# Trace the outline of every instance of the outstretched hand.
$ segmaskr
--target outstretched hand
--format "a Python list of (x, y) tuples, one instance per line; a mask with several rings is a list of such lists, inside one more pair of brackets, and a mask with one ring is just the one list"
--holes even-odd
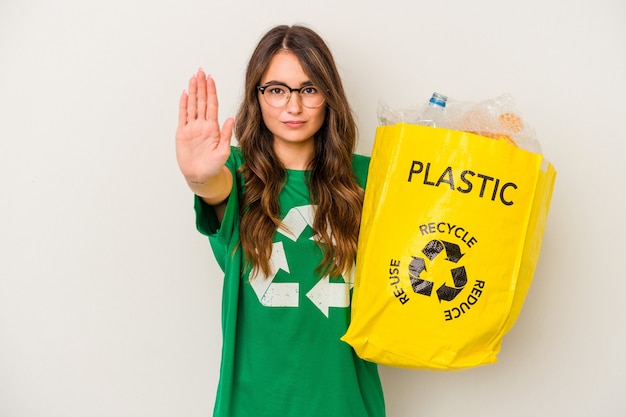
[(176, 131), (176, 153), (179, 166), (186, 180), (192, 183), (202, 183), (213, 177), (217, 176), (222, 170), (230, 153), (230, 144), (234, 123), (234, 118), (228, 118), (220, 129), (218, 118), (218, 100), (214, 80), (201, 69), (189, 80), (188, 90), (180, 96), (178, 127)]

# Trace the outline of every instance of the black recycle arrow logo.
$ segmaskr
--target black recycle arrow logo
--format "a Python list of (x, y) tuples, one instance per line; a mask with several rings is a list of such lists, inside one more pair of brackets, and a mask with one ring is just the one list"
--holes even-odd
[[(414, 293), (431, 296), (434, 283), (419, 277), (426, 269), (426, 263), (424, 258), (413, 256), (413, 259), (409, 265), (409, 275)], [(463, 256), (458, 245), (448, 242), (436, 240), (432, 240), (425, 245), (422, 252), (431, 262), (441, 253), (445, 250), (446, 256), (445, 260), (449, 261), (456, 264)], [(436, 291), (439, 301), (452, 301), (463, 289), (467, 282), (467, 275), (464, 265), (451, 269), (452, 280), (454, 286), (449, 286), (444, 282)]]

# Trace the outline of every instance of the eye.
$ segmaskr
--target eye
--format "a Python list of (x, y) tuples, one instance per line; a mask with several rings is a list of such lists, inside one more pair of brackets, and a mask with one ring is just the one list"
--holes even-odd
[(306, 86), (308, 87), (303, 87), (301, 91), (301, 94), (310, 95), (315, 95), (319, 93), (317, 87), (313, 86)]
[(287, 90), (285, 87), (276, 85), (274, 86), (269, 86), (266, 91), (273, 95), (279, 96), (281, 95), (285, 95), (287, 94)]

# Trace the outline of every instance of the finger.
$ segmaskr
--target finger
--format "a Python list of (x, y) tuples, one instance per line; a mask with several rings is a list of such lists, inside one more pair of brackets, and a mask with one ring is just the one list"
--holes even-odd
[(183, 91), (179, 100), (179, 108), (178, 127), (181, 128), (186, 125), (187, 119), (187, 107), (188, 97), (186, 91)]
[(220, 135), (220, 142), (218, 146), (221, 150), (226, 151), (230, 147), (231, 139), (233, 131), (235, 121), (233, 117), (229, 117), (224, 123), (221, 130)]
[(208, 75), (207, 78), (207, 85), (206, 89), (207, 99), (207, 119), (217, 122), (218, 118), (218, 99), (217, 95), (215, 82), (212, 76)]
[(195, 75), (190, 79), (189, 83), (187, 109), (187, 120), (195, 120), (197, 115), (197, 76)]
[(203, 70), (199, 69), (196, 77), (197, 81), (197, 114), (199, 119), (205, 120), (207, 115), (207, 81), (206, 76)]

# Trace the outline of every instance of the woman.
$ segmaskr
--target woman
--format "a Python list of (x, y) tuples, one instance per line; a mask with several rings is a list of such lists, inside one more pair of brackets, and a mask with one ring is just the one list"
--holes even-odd
[[(228, 118), (220, 129), (217, 119), (218, 104), (214, 80), (201, 70), (190, 80), (188, 91), (181, 96), (178, 128), (176, 133), (177, 155), (180, 168), (194, 194), (198, 230), (208, 236), (215, 256), (225, 273), (223, 296), (223, 343), (220, 379), (214, 413), (218, 417), (330, 417), (337, 416), (380, 417), (385, 415), (382, 390), (376, 366), (358, 358), (350, 346), (339, 340), (346, 330), (350, 320), (349, 301), (365, 183), (370, 158), (353, 154), (356, 143), (356, 126), (335, 64), (327, 45), (314, 31), (301, 26), (277, 26), (263, 36), (252, 55), (246, 73), (244, 99), (236, 119)], [(229, 146), (233, 128), (239, 143), (238, 147)]]

